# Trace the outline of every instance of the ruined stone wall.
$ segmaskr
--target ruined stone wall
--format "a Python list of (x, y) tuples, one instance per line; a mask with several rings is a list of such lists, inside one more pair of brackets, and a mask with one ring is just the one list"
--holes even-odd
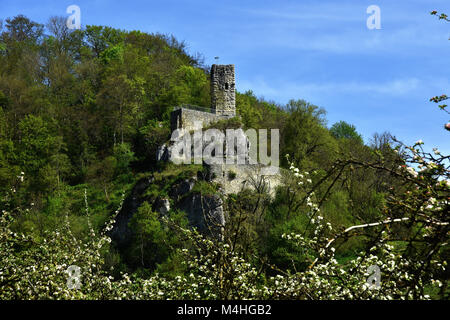
[(216, 114), (221, 114), (226, 115), (235, 116), (236, 112), (235, 103), (235, 70), (234, 65), (212, 65), (211, 70), (211, 98), (212, 108)]
[(266, 185), (267, 191), (272, 197), (275, 195), (276, 188), (282, 184), (282, 178), (280, 172), (280, 168), (276, 167), (271, 167), (258, 164), (254, 165), (248, 164), (243, 165), (241, 164), (225, 164), (219, 165), (215, 164), (213, 165), (209, 165), (208, 169), (213, 181), (221, 184), (223, 188), (223, 193), (226, 194), (239, 193), (242, 189), (247, 188), (255, 190), (257, 187), (261, 187), (262, 182)]
[[(174, 110), (171, 114), (171, 127), (172, 131), (183, 128), (189, 131), (204, 128), (210, 124), (217, 121), (231, 118), (236, 116), (235, 97), (235, 69), (234, 65), (212, 65), (211, 70), (211, 113), (206, 108), (203, 112), (200, 107), (193, 108), (181, 107)], [(244, 188), (256, 189), (254, 187), (264, 181), (268, 188), (267, 192), (273, 196), (277, 187), (282, 183), (281, 175), (278, 168), (256, 164), (257, 165), (250, 164), (246, 161), (247, 164), (236, 164), (208, 165), (212, 180), (221, 184), (225, 194), (237, 193)], [(172, 153), (170, 144), (158, 151), (158, 160), (169, 158)], [(201, 122), (201, 127), (196, 127), (195, 122)], [(223, 157), (227, 158), (225, 152)], [(224, 146), (224, 153), (226, 149)]]
[(228, 119), (230, 116), (217, 114), (184, 108), (179, 108), (171, 113), (171, 129), (172, 131), (183, 128), (189, 131), (192, 130), (201, 129), (196, 127), (195, 126), (195, 121), (199, 121), (202, 122), (202, 126), (203, 128), (212, 123), (221, 120)]

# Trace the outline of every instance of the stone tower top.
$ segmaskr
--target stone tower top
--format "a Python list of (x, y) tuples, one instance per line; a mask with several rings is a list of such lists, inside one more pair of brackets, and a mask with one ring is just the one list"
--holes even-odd
[(211, 95), (212, 109), (219, 115), (223, 115), (231, 117), (235, 116), (236, 112), (235, 107), (235, 70), (234, 65), (217, 65), (213, 64), (211, 68)]

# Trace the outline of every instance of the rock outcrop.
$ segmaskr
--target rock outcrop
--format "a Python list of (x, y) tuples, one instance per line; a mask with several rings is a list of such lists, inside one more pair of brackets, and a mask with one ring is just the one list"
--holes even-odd
[(126, 248), (133, 235), (132, 231), (129, 226), (129, 222), (142, 204), (146, 201), (152, 206), (152, 210), (163, 216), (169, 215), (172, 210), (184, 211), (188, 220), (190, 226), (196, 228), (200, 232), (211, 235), (214, 237), (220, 237), (223, 228), (225, 224), (225, 215), (223, 207), (223, 201), (220, 193), (214, 194), (207, 194), (194, 190), (195, 185), (201, 181), (210, 177), (208, 173), (199, 172), (197, 176), (194, 176), (188, 179), (179, 179), (169, 186), (168, 197), (154, 197), (146, 195), (148, 189), (152, 186), (158, 188), (161, 186), (154, 184), (159, 182), (152, 177), (139, 180), (134, 187), (129, 195), (124, 201), (122, 209), (118, 214), (117, 218), (110, 235), (118, 248)]
[[(195, 106), (184, 106), (175, 108), (171, 115), (171, 127), (173, 134), (170, 141), (160, 147), (155, 155), (158, 161), (166, 162), (176, 160), (182, 163), (191, 163), (191, 155), (197, 159), (196, 151), (200, 151), (200, 156), (203, 162), (203, 170), (190, 178), (181, 177), (168, 186), (166, 181), (157, 181), (153, 178), (140, 180), (135, 186), (127, 199), (112, 231), (112, 237), (119, 244), (124, 244), (133, 236), (128, 224), (133, 215), (144, 201), (150, 202), (153, 210), (162, 215), (169, 215), (172, 210), (184, 211), (191, 226), (197, 228), (200, 232), (209, 233), (219, 238), (226, 221), (223, 206), (223, 199), (227, 194), (237, 193), (243, 189), (248, 188), (266, 192), (273, 195), (277, 186), (281, 183), (281, 176), (277, 167), (273, 167), (256, 164), (251, 158), (256, 158), (256, 152), (250, 157), (249, 151), (251, 144), (246, 133), (241, 129), (234, 130), (234, 135), (223, 134), (223, 143), (220, 139), (214, 136), (213, 148), (206, 147), (210, 139), (202, 137), (202, 128), (213, 127), (216, 122), (223, 120), (231, 119), (236, 116), (235, 83), (235, 74), (234, 65), (213, 65), (211, 69), (211, 108), (206, 108)], [(196, 191), (196, 183), (207, 182), (206, 188), (208, 192)], [(221, 189), (214, 192), (210, 190), (213, 185), (219, 185)], [(215, 157), (221, 158), (223, 162), (208, 161)], [(182, 173), (186, 165), (181, 164), (178, 171)], [(182, 148), (175, 141), (183, 141)], [(194, 138), (190, 139), (190, 134), (194, 130)], [(193, 144), (183, 143), (187, 141), (194, 141)], [(200, 132), (201, 138), (195, 137)], [(211, 150), (210, 155), (204, 150)], [(152, 188), (151, 192), (147, 192), (148, 188)]]
[(132, 232), (128, 225), (129, 222), (135, 213), (145, 200), (143, 196), (144, 192), (150, 185), (150, 184), (155, 180), (151, 177), (149, 178), (141, 179), (136, 183), (129, 196), (125, 199), (121, 210), (116, 217), (116, 221), (113, 228), (110, 232), (111, 237), (119, 247), (126, 246), (129, 242), (132, 236)]

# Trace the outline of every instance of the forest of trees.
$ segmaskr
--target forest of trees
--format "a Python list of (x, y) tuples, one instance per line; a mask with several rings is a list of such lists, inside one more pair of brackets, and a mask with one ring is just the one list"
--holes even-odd
[[(138, 180), (149, 175), (160, 176), (163, 185), (199, 168), (178, 168), (171, 163), (156, 163), (156, 150), (170, 138), (170, 112), (180, 104), (210, 106), (209, 66), (205, 65), (201, 55), (189, 54), (186, 44), (169, 35), (120, 30), (103, 26), (87, 26), (80, 30), (67, 30), (64, 17), (53, 17), (44, 25), (19, 15), (3, 20), (0, 27), (0, 299), (117, 299), (240, 299), (245, 298), (268, 299), (448, 299), (449, 221), (449, 156), (424, 150), (420, 140), (413, 146), (405, 146), (389, 132), (377, 133), (365, 141), (354, 126), (344, 121), (328, 125), (324, 109), (301, 99), (294, 99), (283, 105), (256, 97), (251, 91), (236, 93), (237, 122), (244, 128), (280, 129), (280, 150), (284, 184), (272, 199), (264, 190), (245, 190), (224, 199), (228, 217), (223, 240), (212, 239), (191, 229), (183, 212), (174, 211), (163, 217), (145, 201), (129, 223), (135, 234), (131, 250), (124, 252), (115, 247), (108, 234), (124, 200)], [(80, 289), (68, 287), (66, 269), (72, 265), (82, 268)], [(367, 268), (376, 265), (381, 271), (380, 288), (370, 289), (365, 280), (371, 275)], [(200, 184), (194, 192), (215, 192), (214, 187)], [(447, 99), (444, 94), (432, 100), (439, 103)]]

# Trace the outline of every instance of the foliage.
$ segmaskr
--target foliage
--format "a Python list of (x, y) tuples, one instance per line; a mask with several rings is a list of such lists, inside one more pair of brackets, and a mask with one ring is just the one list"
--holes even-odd
[(356, 129), (354, 125), (349, 124), (344, 121), (340, 121), (340, 122), (335, 123), (330, 129), (331, 134), (336, 138), (339, 139), (343, 138), (347, 139), (351, 139), (358, 142), (362, 144), (363, 142), (361, 135), (356, 132)]
[[(417, 173), (412, 167), (400, 167), (394, 172), (411, 183), (412, 191), (387, 203), (385, 220), (353, 227), (336, 233), (329, 222), (325, 222), (316, 203), (311, 200), (307, 203), (311, 228), (309, 236), (294, 233), (281, 235), (285, 240), (307, 252), (306, 258), (311, 265), (306, 270), (285, 273), (265, 278), (252, 263), (247, 262), (238, 249), (233, 244), (233, 238), (226, 237), (223, 241), (208, 239), (169, 220), (163, 219), (167, 225), (185, 237), (186, 247), (178, 250), (179, 254), (184, 255), (185, 273), (171, 278), (162, 277), (157, 274), (148, 278), (130, 278), (124, 273), (119, 280), (113, 280), (101, 267), (104, 263), (99, 250), (111, 240), (102, 232), (98, 237), (91, 228), (88, 241), (84, 244), (72, 236), (69, 223), (61, 230), (55, 230), (40, 243), (31, 237), (12, 232), (10, 228), (11, 216), (9, 212), (3, 211), (1, 219), (0, 244), (2, 252), (0, 276), (2, 287), (0, 294), (1, 299), (22, 298), (46, 299), (53, 298), (121, 299), (271, 299), (425, 299), (431, 297), (424, 291), (427, 286), (445, 287), (447, 281), (444, 277), (447, 264), (446, 250), (449, 220), (447, 216), (450, 187), (446, 179), (439, 181), (438, 177), (443, 175), (448, 178), (448, 168), (444, 169), (442, 163), (447, 157), (433, 158), (433, 162), (427, 160), (429, 156), (411, 147), (412, 160), (422, 164), (424, 169)], [(349, 236), (354, 229), (379, 228), (378, 234), (358, 256), (341, 265), (335, 258), (335, 244), (344, 236)], [(133, 222), (143, 218), (145, 223), (136, 225), (140, 230), (137, 235), (157, 242), (163, 239), (161, 223), (145, 204)], [(68, 289), (66, 269), (71, 264), (79, 265), (84, 276), (79, 289)], [(386, 227), (394, 223), (404, 224), (407, 228), (417, 231), (408, 239), (404, 239), (406, 246), (397, 245), (396, 231)], [(374, 286), (366, 280), (370, 276), (369, 268), (374, 265), (380, 268), (382, 276), (379, 288)], [(301, 172), (292, 165), (291, 169), (299, 184), (303, 181)], [(402, 218), (393, 218), (400, 209), (403, 214)], [(112, 219), (104, 230), (111, 228)]]
[[(187, 179), (197, 180), (191, 192), (211, 196), (220, 193), (220, 186), (201, 179), (206, 173), (201, 165), (177, 166), (170, 163), (156, 163), (156, 151), (170, 136), (169, 114), (175, 105), (186, 103), (210, 106), (209, 77), (201, 58), (188, 53), (185, 44), (172, 36), (120, 30), (101, 26), (87, 26), (81, 30), (69, 31), (62, 17), (51, 17), (46, 27), (21, 15), (6, 20), (0, 38), (0, 299), (429, 299), (448, 299), (449, 157), (436, 149), (428, 153), (420, 140), (413, 146), (402, 145), (389, 133), (376, 134), (366, 146), (354, 126), (342, 121), (326, 128), (325, 110), (303, 100), (292, 100), (284, 106), (258, 98), (250, 91), (235, 94), (238, 117), (210, 125), (216, 128), (280, 129), (281, 154), (290, 154), (282, 160), (283, 184), (271, 198), (264, 179), (250, 179), (251, 188), (225, 198), (226, 223), (216, 237), (208, 237), (188, 228), (185, 213), (172, 210), (165, 214), (154, 212), (155, 202), (168, 198), (172, 187)], [(149, 186), (137, 194), (142, 203), (129, 220), (133, 235), (126, 252), (115, 247), (108, 236), (125, 196), (137, 196), (130, 191), (144, 180)], [(81, 267), (80, 289), (69, 287), (67, 269), (71, 264)], [(374, 264), (381, 270), (380, 288), (373, 288), (367, 281)], [(429, 99), (446, 112), (447, 94)], [(234, 179), (236, 174), (230, 171), (227, 178)], [(449, 19), (440, 13), (440, 21)]]
[[(337, 148), (336, 142), (332, 137), (328, 130), (324, 127), (325, 123), (324, 115), (326, 111), (302, 100), (291, 100), (287, 106), (290, 114), (283, 131), (284, 147), (284, 154), (288, 154), (295, 159), (296, 163), (303, 169), (308, 170), (311, 168), (319, 166), (325, 166), (333, 159), (333, 155)], [(303, 137), (298, 140), (297, 137)]]

